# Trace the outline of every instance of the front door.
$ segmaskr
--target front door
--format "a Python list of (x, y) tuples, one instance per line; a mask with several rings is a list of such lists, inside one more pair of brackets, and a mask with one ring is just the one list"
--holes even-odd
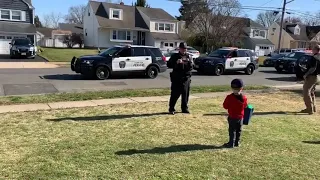
[(138, 45), (145, 45), (145, 32), (138, 31), (138, 34), (137, 39)]
[(132, 65), (133, 63), (132, 58), (131, 54), (132, 56), (131, 48), (125, 48), (119, 52), (117, 56), (117, 57), (114, 58), (112, 62), (112, 71), (118, 72), (121, 71), (131, 71), (132, 69)]

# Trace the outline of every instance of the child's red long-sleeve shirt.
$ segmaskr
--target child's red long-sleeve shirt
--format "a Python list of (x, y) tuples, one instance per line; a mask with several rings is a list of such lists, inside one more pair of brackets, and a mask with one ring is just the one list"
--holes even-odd
[(239, 97), (240, 95), (236, 95), (232, 93), (233, 94), (228, 95), (225, 99), (224, 104), (223, 102), (223, 107), (227, 110), (230, 118), (239, 119), (243, 119), (244, 115), (244, 110), (247, 106), (247, 98), (245, 95), (241, 95), (243, 98)]

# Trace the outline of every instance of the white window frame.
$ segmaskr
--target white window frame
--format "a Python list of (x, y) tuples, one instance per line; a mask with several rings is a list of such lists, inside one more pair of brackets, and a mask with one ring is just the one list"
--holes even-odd
[[(118, 20), (122, 20), (122, 16), (123, 12), (122, 9), (118, 9), (110, 8), (110, 19)], [(119, 11), (119, 18), (114, 18), (113, 15), (114, 10), (115, 11)]]
[[(7, 9), (0, 9), (0, 20), (4, 20), (17, 21), (24, 21), (23, 18), (23, 11), (19, 10), (15, 10)], [(9, 17), (11, 18), (7, 19), (1, 17), (1, 12), (2, 10), (5, 11), (9, 11)], [(20, 20), (17, 20), (12, 18), (13, 16), (13, 12), (19, 12), (20, 14)]]
[[(155, 22), (155, 31), (164, 32), (174, 32), (175, 26), (175, 24), (173, 23), (169, 23)], [(168, 26), (169, 24), (170, 30), (166, 30), (166, 26)], [(163, 24), (163, 30), (160, 30), (160, 23), (162, 27)]]
[[(253, 29), (252, 32), (252, 37), (256, 38), (257, 37), (266, 39), (267, 37), (267, 31), (265, 30)], [(260, 36), (260, 32), (263, 31), (265, 36), (263, 37), (264, 36)], [(257, 35), (254, 33), (257, 32)]]
[(299, 27), (295, 27), (294, 32), (295, 35), (300, 35), (300, 28)]
[[(133, 42), (133, 33), (131, 31), (127, 30), (115, 30), (116, 29), (110, 31), (110, 41), (123, 42)], [(119, 31), (126, 31), (126, 40), (120, 39), (118, 39), (118, 37)], [(116, 31), (116, 39), (113, 38), (114, 31)], [(127, 40), (128, 35), (130, 35), (130, 40)]]

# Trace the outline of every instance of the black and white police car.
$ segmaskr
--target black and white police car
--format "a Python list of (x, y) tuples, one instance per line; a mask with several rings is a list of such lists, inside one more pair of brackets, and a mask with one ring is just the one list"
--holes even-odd
[(79, 58), (73, 57), (71, 64), (71, 70), (86, 76), (92, 76), (99, 80), (108, 79), (110, 75), (119, 73), (123, 73), (140, 72), (145, 74), (149, 78), (153, 79), (157, 77), (159, 73), (165, 72), (167, 70), (166, 59), (163, 55), (159, 48), (148, 46), (122, 45), (114, 46), (103, 51), (97, 55), (90, 55), (78, 57)]
[(194, 64), (194, 69), (199, 73), (211, 74), (218, 75), (218, 76), (223, 74), (224, 72), (229, 71), (245, 71), (246, 74), (251, 75), (259, 66), (258, 62), (258, 58), (255, 58), (255, 54), (251, 50), (247, 49), (242, 49), (226, 47), (227, 48), (221, 48), (214, 51), (209, 54), (208, 56), (195, 59)]

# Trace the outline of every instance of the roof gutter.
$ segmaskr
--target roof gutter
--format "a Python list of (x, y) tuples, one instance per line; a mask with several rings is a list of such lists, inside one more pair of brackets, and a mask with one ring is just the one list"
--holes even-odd
[(24, 0), (21, 0), (26, 4), (27, 4), (30, 9), (35, 9), (32, 5), (28, 3)]

